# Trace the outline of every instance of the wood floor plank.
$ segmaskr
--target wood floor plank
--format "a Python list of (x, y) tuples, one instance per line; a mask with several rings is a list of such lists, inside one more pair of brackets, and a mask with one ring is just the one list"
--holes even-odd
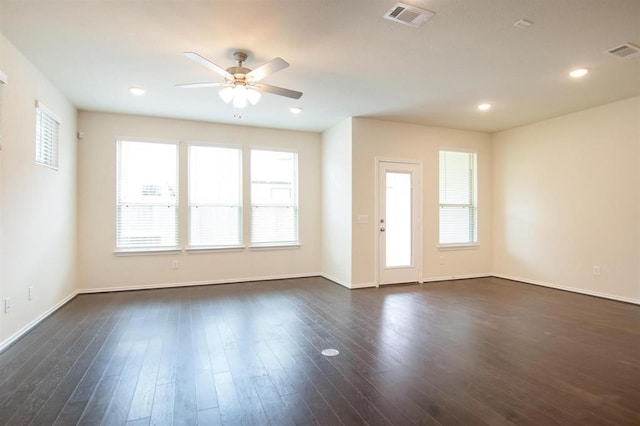
[(222, 419), (221, 421), (219, 410), (216, 408), (209, 409), (203, 410), (197, 412), (198, 421), (198, 425), (209, 426), (217, 426), (222, 425)]
[(175, 400), (175, 383), (167, 383), (165, 384), (158, 385), (155, 392), (150, 423), (154, 425), (173, 425)]
[(179, 337), (178, 343), (177, 370), (175, 386), (174, 407), (174, 417), (173, 422), (177, 425), (192, 425), (197, 423), (197, 414), (198, 410), (196, 394), (196, 373), (194, 351), (191, 302), (187, 293), (180, 300)]

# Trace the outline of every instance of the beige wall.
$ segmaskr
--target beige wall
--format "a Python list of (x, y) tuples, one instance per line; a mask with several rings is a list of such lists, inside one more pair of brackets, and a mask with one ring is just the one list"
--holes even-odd
[[(216, 124), (209, 123), (93, 112), (79, 112), (79, 130), (85, 134), (79, 145), (79, 251), (81, 288), (92, 290), (182, 284), (192, 284), (311, 275), (320, 273), (321, 264), (320, 220), (321, 204), (321, 165), (320, 134)], [(180, 194), (181, 199), (180, 216), (181, 246), (185, 246), (187, 225), (186, 194), (186, 142), (206, 142), (253, 147), (285, 148), (297, 151), (299, 156), (299, 226), (301, 247), (221, 252), (182, 252), (178, 254), (135, 255), (115, 256), (116, 139), (125, 136), (137, 138), (179, 140), (181, 145)], [(179, 260), (180, 268), (175, 270), (170, 267), (173, 260)]]
[(328, 278), (348, 287), (351, 285), (352, 207), (352, 119), (349, 118), (334, 126), (323, 133), (322, 140), (322, 272)]
[[(423, 187), (422, 193), (423, 213), (423, 266), (422, 279), (427, 280), (486, 275), (490, 273), (492, 249), (491, 176), (492, 161), (489, 134), (360, 118), (353, 118), (353, 208), (352, 221), (353, 233), (352, 260), (352, 285), (357, 287), (375, 283), (376, 212), (375, 199), (376, 183), (375, 158), (411, 160), (422, 163)], [(438, 224), (439, 150), (442, 148), (475, 150), (478, 154), (478, 193), (479, 247), (465, 250), (438, 250)], [(368, 224), (356, 224), (356, 217), (361, 214), (369, 215)]]
[[(16, 335), (74, 293), (77, 285), (76, 236), (76, 110), (37, 69), (27, 60), (0, 34), (0, 68), (7, 76), (8, 84), (2, 88), (2, 148), (0, 155), (0, 299), (11, 298), (12, 309), (9, 315), (0, 310), (0, 349)], [(61, 119), (59, 139), (59, 171), (35, 164), (35, 100), (41, 101)], [(33, 300), (28, 300), (28, 287), (33, 287)]]
[[(640, 302), (640, 96), (630, 99), (495, 134), (493, 138), (494, 251), (493, 272), (502, 276), (594, 294)], [(601, 276), (592, 276), (592, 266), (601, 266)]]

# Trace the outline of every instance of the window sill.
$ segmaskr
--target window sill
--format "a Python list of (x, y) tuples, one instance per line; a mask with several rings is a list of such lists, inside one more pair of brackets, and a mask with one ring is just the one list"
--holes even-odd
[(224, 252), (240, 252), (245, 250), (245, 246), (204, 246), (202, 247), (189, 247), (184, 250), (188, 253), (203, 253)]
[(438, 245), (438, 249), (441, 251), (464, 250), (472, 250), (480, 248), (478, 243), (461, 243), (459, 244), (446, 244)]
[(145, 248), (143, 249), (135, 249), (125, 250), (127, 249), (115, 250), (113, 252), (115, 256), (125, 256), (148, 255), (170, 255), (179, 254), (183, 251), (178, 248), (161, 248), (157, 249)]
[(263, 250), (274, 250), (293, 249), (297, 249), (302, 246), (298, 243), (286, 243), (282, 244), (272, 243), (271, 244), (257, 245), (252, 245), (248, 248), (253, 251), (254, 250), (258, 251)]

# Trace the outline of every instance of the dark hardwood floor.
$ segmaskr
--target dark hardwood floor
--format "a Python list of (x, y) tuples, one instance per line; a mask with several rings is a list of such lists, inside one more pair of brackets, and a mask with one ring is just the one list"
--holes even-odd
[[(333, 424), (596, 425), (640, 425), (640, 306), (632, 305), (492, 278), (398, 286), (350, 291), (319, 277), (302, 279), (77, 296), (0, 356), (0, 423), (4, 425), (76, 425), (255, 424), (260, 425)], [(325, 357), (319, 352), (326, 347), (340, 350), (337, 357)]]

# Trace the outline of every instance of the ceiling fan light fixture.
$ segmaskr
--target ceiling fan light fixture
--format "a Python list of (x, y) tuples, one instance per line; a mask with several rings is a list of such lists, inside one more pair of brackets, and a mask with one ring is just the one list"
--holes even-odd
[(231, 87), (226, 87), (221, 90), (220, 89), (219, 95), (224, 102), (228, 104), (229, 103), (233, 100), (234, 96), (234, 89)]
[(138, 96), (142, 96), (145, 94), (145, 90), (143, 88), (137, 87), (130, 87), (129, 91), (130, 91), (131, 94)]
[(234, 94), (233, 99), (233, 103), (234, 107), (239, 109), (246, 107), (248, 103), (247, 98), (247, 91), (245, 85), (236, 85), (233, 89)]
[(261, 93), (253, 88), (250, 88), (246, 90), (246, 96), (248, 101), (251, 105), (255, 105), (257, 104), (261, 97)]

